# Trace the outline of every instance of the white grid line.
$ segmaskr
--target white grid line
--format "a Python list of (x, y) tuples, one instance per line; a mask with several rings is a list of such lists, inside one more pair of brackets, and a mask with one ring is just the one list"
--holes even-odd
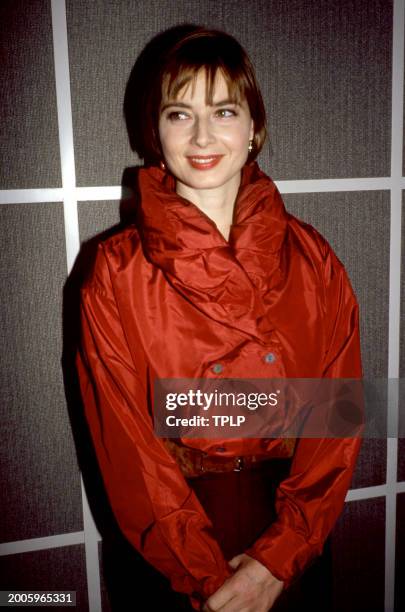
[[(391, 187), (392, 179), (389, 177), (369, 177), (365, 178), (317, 179), (287, 180), (276, 180), (274, 181), (281, 194), (296, 193), (332, 192), (347, 191), (362, 191), (389, 190)], [(404, 180), (404, 188), (405, 186), (405, 178)]]
[(80, 246), (77, 210), (77, 201), (75, 195), (76, 178), (75, 173), (74, 149), (71, 100), (67, 31), (65, 4), (64, 0), (51, 0), (54, 57), (56, 92), (60, 152), (64, 211), (64, 220), (68, 273), (72, 267)]
[[(394, 0), (393, 9), (392, 74), (391, 149), (391, 176), (392, 180), (390, 217), (390, 253), (388, 360), (388, 378), (399, 379), (400, 293), (401, 271), (401, 227), (403, 142), (404, 35), (404, 0)], [(387, 438), (387, 481), (385, 539), (385, 612), (393, 612), (395, 603), (396, 513), (398, 438)], [(392, 384), (388, 386), (388, 411), (387, 415), (389, 430), (393, 432), (397, 431), (399, 412), (398, 387)]]
[[(381, 191), (390, 190), (398, 186), (405, 190), (405, 178), (377, 177), (353, 178), (310, 180), (305, 179), (301, 180), (274, 181), (281, 194), (298, 193), (335, 192), (360, 191)], [(36, 189), (6, 190), (0, 190), (0, 204), (11, 204), (62, 201), (66, 193), (66, 188), (40, 188)], [(122, 186), (107, 186), (75, 187), (70, 185), (69, 189), (72, 202), (83, 201), (120, 200), (122, 196)]]
[[(57, 104), (59, 138), (61, 161), (66, 251), (68, 274), (72, 268), (80, 247), (78, 215), (77, 209), (73, 127), (71, 101), (67, 24), (65, 0), (51, 0), (52, 23)], [(84, 528), (84, 540), (89, 608), (89, 612), (101, 612), (101, 596), (97, 532), (89, 507), (82, 477), (81, 478), (82, 504)]]
[(81, 531), (38, 538), (34, 538), (12, 542), (8, 542), (0, 544), (0, 556), (30, 552), (75, 545), (84, 544), (84, 532)]
[(41, 188), (39, 189), (4, 190), (0, 190), (0, 204), (18, 204), (52, 202), (63, 202), (64, 192), (62, 188)]
[(83, 479), (81, 480), (84, 527), (86, 558), (86, 566), (88, 590), (89, 612), (101, 612), (102, 608), (101, 601), (100, 567), (98, 547), (98, 542), (101, 541), (101, 536), (97, 529), (89, 506), (87, 497), (84, 486)]
[(349, 490), (345, 498), (345, 502), (349, 502), (361, 500), (367, 500), (386, 495), (387, 489), (386, 484), (381, 484), (383, 485), (379, 485)]

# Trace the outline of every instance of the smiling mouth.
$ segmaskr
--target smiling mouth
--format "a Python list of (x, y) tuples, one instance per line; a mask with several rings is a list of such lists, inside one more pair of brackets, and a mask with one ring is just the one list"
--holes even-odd
[(224, 155), (213, 155), (211, 156), (187, 156), (187, 160), (192, 167), (199, 170), (206, 170), (212, 168), (217, 165), (220, 161)]

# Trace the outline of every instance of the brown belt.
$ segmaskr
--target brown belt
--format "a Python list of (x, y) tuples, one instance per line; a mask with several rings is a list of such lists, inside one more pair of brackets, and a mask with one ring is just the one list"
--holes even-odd
[(228, 457), (221, 457), (209, 455), (200, 450), (178, 444), (171, 439), (164, 438), (164, 442), (171, 455), (175, 458), (184, 476), (188, 478), (200, 477), (206, 473), (218, 473), (238, 471), (255, 468), (261, 461), (270, 460), (269, 455), (252, 455)]

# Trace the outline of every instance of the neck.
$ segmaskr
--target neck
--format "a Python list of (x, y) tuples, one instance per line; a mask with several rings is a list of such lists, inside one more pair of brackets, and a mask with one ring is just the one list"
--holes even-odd
[(239, 173), (229, 181), (226, 184), (216, 188), (204, 189), (194, 189), (184, 184), (177, 180), (176, 187), (176, 192), (180, 195), (193, 203), (207, 216), (215, 223), (220, 233), (228, 240), (231, 226), (233, 221), (233, 216), (235, 203), (241, 179), (241, 174)]

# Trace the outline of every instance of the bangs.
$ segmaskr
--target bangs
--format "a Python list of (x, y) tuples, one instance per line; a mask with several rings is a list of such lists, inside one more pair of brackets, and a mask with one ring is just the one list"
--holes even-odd
[(162, 103), (172, 100), (177, 100), (181, 90), (186, 89), (191, 85), (192, 96), (194, 93), (198, 75), (202, 69), (205, 73), (205, 101), (207, 105), (213, 105), (213, 99), (215, 91), (216, 80), (218, 74), (222, 74), (227, 85), (229, 99), (236, 104), (240, 104), (242, 99), (246, 98), (246, 85), (242, 75), (231, 75), (227, 67), (223, 65), (187, 65), (183, 66), (177, 66), (175, 69), (167, 70), (162, 79)]

